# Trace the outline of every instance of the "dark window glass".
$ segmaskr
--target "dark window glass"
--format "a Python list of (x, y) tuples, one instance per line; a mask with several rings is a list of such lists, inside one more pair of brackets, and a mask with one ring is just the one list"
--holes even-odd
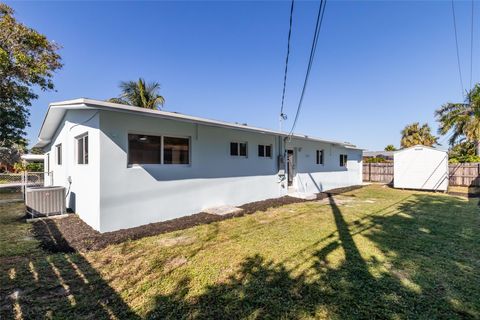
[(77, 163), (80, 164), (84, 164), (84, 139), (82, 138), (78, 138), (77, 141)]
[(230, 155), (233, 156), (238, 156), (238, 143), (233, 142), (231, 143), (230, 144)]
[(87, 135), (83, 137), (84, 141), (84, 164), (88, 164), (88, 135)]
[(239, 153), (240, 156), (245, 156), (246, 158), (247, 154), (247, 144), (245, 143), (241, 143), (239, 144), (240, 148)]
[(62, 145), (60, 144), (56, 146), (56, 153), (57, 161), (57, 165), (61, 165), (62, 163)]
[(164, 164), (189, 164), (189, 138), (184, 138), (164, 137)]
[(160, 164), (161, 140), (160, 136), (141, 135), (135, 134), (128, 134), (128, 164)]
[(319, 164), (323, 164), (324, 160), (323, 161), (324, 157), (324, 151), (322, 150), (317, 150), (316, 153), (316, 163)]
[(264, 157), (265, 155), (265, 146), (263, 145), (258, 145), (258, 156), (260, 157)]
[(340, 165), (341, 167), (345, 167), (347, 162), (347, 155), (345, 154), (341, 154), (340, 157)]
[(271, 147), (272, 149), (271, 145), (267, 145), (266, 147), (265, 145), (265, 156), (267, 157), (271, 157)]

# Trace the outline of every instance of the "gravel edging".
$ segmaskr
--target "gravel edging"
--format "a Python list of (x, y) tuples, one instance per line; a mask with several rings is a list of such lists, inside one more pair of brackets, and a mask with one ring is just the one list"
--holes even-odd
[(339, 194), (354, 190), (364, 186), (351, 187), (334, 189), (327, 192), (318, 193), (316, 199), (310, 200), (295, 198), (287, 196), (248, 203), (238, 207), (244, 210), (239, 213), (220, 216), (201, 212), (199, 213), (174, 219), (111, 232), (101, 233), (93, 229), (84, 222), (76, 215), (73, 214), (62, 219), (43, 219), (38, 221), (32, 222), (33, 228), (33, 233), (36, 239), (40, 240), (41, 246), (44, 249), (51, 252), (82, 252), (102, 249), (112, 244), (116, 244), (130, 240), (136, 240), (141, 238), (189, 228), (200, 225), (216, 222), (257, 212), (290, 204), (321, 200), (327, 197), (331, 194)]

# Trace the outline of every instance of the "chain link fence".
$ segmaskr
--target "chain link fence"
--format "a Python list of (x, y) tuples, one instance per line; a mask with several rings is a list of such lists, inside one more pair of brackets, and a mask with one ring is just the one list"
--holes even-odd
[(23, 172), (19, 173), (0, 173), (0, 201), (5, 200), (5, 201), (12, 200), (23, 200), (24, 198), (25, 189), (28, 187), (32, 187), (47, 186), (52, 185), (53, 175), (52, 173), (42, 172)]

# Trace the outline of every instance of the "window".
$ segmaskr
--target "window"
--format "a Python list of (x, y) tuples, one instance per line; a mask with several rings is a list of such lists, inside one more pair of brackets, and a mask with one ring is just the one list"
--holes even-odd
[(271, 152), (272, 146), (270, 145), (258, 145), (258, 156), (261, 157), (266, 157), (271, 158)]
[(231, 142), (230, 145), (230, 155), (233, 156), (238, 156), (247, 157), (247, 144), (246, 142), (240, 143), (242, 142)]
[(128, 164), (161, 164), (161, 136), (130, 134), (128, 136)]
[(164, 164), (189, 164), (189, 146), (190, 142), (188, 138), (164, 137), (163, 140), (163, 158)]
[(77, 163), (80, 164), (88, 164), (88, 134), (85, 134), (81, 136), (76, 138), (77, 142)]
[(318, 164), (323, 165), (324, 163), (324, 150), (316, 150), (316, 164)]
[(59, 144), (55, 146), (56, 150), (56, 153), (57, 165), (62, 165), (62, 146), (63, 145)]
[(342, 167), (346, 167), (347, 163), (347, 155), (345, 154), (340, 154), (340, 166)]
[(47, 173), (50, 173), (50, 153), (46, 153), (46, 163)]

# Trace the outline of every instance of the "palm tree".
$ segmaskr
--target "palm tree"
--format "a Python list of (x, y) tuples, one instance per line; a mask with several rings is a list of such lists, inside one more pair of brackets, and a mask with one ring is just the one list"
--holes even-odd
[(143, 78), (139, 78), (138, 82), (133, 81), (121, 82), (119, 86), (122, 92), (118, 98), (112, 98), (107, 101), (111, 102), (130, 105), (150, 109), (158, 109), (166, 102), (163, 96), (159, 95), (160, 84), (156, 82), (151, 82), (147, 84)]
[(406, 126), (401, 132), (402, 136), (401, 141), (401, 148), (407, 148), (416, 145), (432, 146), (438, 144), (438, 137), (436, 137), (431, 134), (431, 130), (428, 124), (426, 123), (421, 126), (418, 122), (414, 123)]
[(472, 90), (468, 92), (465, 103), (445, 103), (442, 107), (435, 111), (436, 118), (440, 125), (438, 132), (443, 135), (447, 134), (452, 129), (452, 134), (449, 140), (450, 145), (454, 145), (458, 142), (464, 140), (474, 143), (476, 148), (476, 154), (480, 157), (480, 84), (476, 84)]
[(395, 151), (397, 150), (394, 145), (391, 144), (387, 145), (384, 149), (384, 151)]

